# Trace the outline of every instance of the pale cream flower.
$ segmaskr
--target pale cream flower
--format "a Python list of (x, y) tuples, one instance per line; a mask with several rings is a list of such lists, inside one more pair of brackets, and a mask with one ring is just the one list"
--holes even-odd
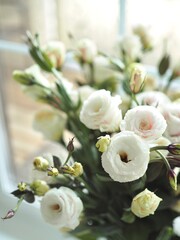
[(113, 132), (118, 130), (122, 116), (121, 109), (120, 111), (119, 106), (121, 102), (121, 98), (117, 95), (112, 97), (109, 91), (103, 90), (98, 90), (91, 94), (87, 100), (83, 103), (82, 109), (80, 113), (80, 121), (85, 124), (88, 128), (93, 129), (98, 129), (102, 132)]
[(179, 237), (180, 237), (180, 216), (176, 217), (173, 221), (173, 230), (175, 234)]
[(124, 119), (121, 123), (121, 130), (133, 131), (135, 133), (145, 140), (148, 141), (156, 140), (156, 139), (160, 138), (165, 131), (167, 125), (165, 120), (161, 113), (154, 107), (150, 106), (138, 106), (134, 108), (129, 110), (126, 112)]
[(43, 217), (47, 223), (54, 225), (59, 228), (64, 228), (75, 229), (79, 224), (79, 219), (83, 209), (83, 204), (81, 200), (76, 194), (74, 191), (66, 187), (61, 187), (58, 189), (53, 188), (46, 193), (42, 199), (41, 204), (41, 212)]
[(111, 140), (109, 135), (105, 135), (107, 136), (102, 136), (98, 137), (98, 142), (97, 140), (96, 146), (100, 152), (105, 152), (110, 144), (110, 142)]
[(123, 182), (128, 182), (133, 181), (138, 179), (144, 175), (147, 169), (149, 161), (149, 148), (147, 144), (138, 136), (132, 132), (128, 131), (124, 131), (114, 135), (111, 139), (111, 142), (106, 151), (102, 155), (102, 165), (104, 169), (110, 176), (114, 181)]
[(128, 62), (132, 62), (136, 61), (137, 58), (141, 58), (142, 56), (142, 44), (139, 37), (133, 34), (127, 34), (120, 39), (118, 44), (121, 51), (125, 52), (125, 53), (128, 57), (130, 61)]
[(166, 119), (167, 124), (167, 128), (165, 134), (168, 139), (172, 142), (179, 142), (180, 140), (180, 102), (177, 101), (177, 102), (172, 103), (168, 105), (164, 108), (163, 114), (165, 119)]
[(97, 48), (95, 44), (92, 40), (85, 38), (80, 40), (79, 41), (77, 45), (77, 51), (76, 56), (82, 61), (86, 63), (91, 63), (96, 55), (97, 55)]
[(33, 128), (37, 131), (41, 132), (44, 136), (47, 139), (55, 141), (60, 140), (61, 137), (65, 128), (66, 123), (67, 119), (66, 115), (62, 112), (59, 111), (46, 109), (47, 110), (42, 110), (36, 113), (33, 123)]
[(140, 218), (143, 218), (149, 216), (150, 214), (154, 214), (159, 205), (160, 201), (162, 201), (162, 199), (160, 198), (155, 194), (147, 189), (145, 189), (145, 190), (138, 194), (134, 197), (131, 206), (131, 210), (134, 214)]
[(58, 69), (60, 69), (63, 63), (64, 63), (65, 57), (66, 52), (64, 43), (59, 41), (51, 41), (49, 42), (43, 47), (43, 51), (46, 53), (54, 67)]

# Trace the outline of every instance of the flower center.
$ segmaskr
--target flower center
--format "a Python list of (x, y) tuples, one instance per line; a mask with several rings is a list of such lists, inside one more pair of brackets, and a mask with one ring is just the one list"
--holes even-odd
[(62, 209), (59, 204), (53, 204), (55, 205), (51, 205), (50, 208), (55, 211), (61, 212)]
[(125, 162), (126, 163), (127, 163), (132, 160), (128, 160), (128, 156), (126, 152), (119, 152), (119, 154), (121, 161)]
[(152, 126), (151, 122), (149, 122), (146, 120), (142, 120), (139, 126), (139, 129), (142, 130), (149, 130), (153, 127)]

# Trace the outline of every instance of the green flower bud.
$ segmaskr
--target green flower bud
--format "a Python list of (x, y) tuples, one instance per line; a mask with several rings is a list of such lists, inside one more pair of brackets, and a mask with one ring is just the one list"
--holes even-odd
[(145, 71), (141, 68), (135, 68), (132, 70), (130, 82), (130, 86), (131, 92), (135, 94), (139, 93), (142, 89), (144, 85), (145, 77)]
[(177, 189), (177, 177), (175, 173), (171, 168), (168, 173), (169, 182), (172, 188), (176, 191)]
[(73, 176), (77, 177), (83, 174), (83, 167), (81, 163), (77, 162), (76, 161), (72, 167), (74, 170)]
[(58, 176), (59, 172), (57, 168), (53, 167), (47, 169), (48, 176)]
[(97, 139), (99, 139), (96, 144), (96, 146), (101, 153), (102, 151), (102, 153), (106, 151), (108, 146), (110, 145), (110, 142), (111, 140), (109, 135), (105, 135), (107, 136), (102, 136)]
[(38, 170), (42, 171), (46, 171), (49, 166), (49, 162), (44, 158), (39, 156), (40, 157), (36, 157), (33, 162), (34, 167)]
[(174, 155), (180, 155), (180, 143), (172, 143), (174, 144), (170, 144), (167, 148), (170, 153)]
[(39, 180), (37, 180), (33, 182), (32, 183), (30, 186), (31, 188), (37, 196), (43, 196), (49, 189), (49, 187), (45, 181)]
[(23, 182), (20, 182), (18, 185), (18, 189), (23, 192), (24, 191), (26, 190), (27, 184)]
[(34, 76), (28, 73), (21, 71), (17, 70), (13, 72), (13, 78), (18, 82), (23, 85), (30, 86), (36, 83), (35, 82)]

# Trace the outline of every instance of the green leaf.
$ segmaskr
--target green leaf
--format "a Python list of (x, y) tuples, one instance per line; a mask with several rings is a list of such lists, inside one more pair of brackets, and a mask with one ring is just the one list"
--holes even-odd
[(165, 227), (160, 233), (158, 237), (157, 236), (156, 240), (170, 240), (171, 238), (174, 234), (173, 235), (173, 231), (172, 227)]
[(108, 176), (104, 176), (97, 174), (96, 175), (96, 176), (100, 181), (105, 182), (114, 182), (114, 180), (113, 180), (109, 177)]
[(158, 67), (159, 73), (160, 75), (164, 75), (168, 69), (170, 64), (170, 56), (166, 54), (165, 54), (162, 59), (161, 59)]
[(136, 217), (135, 216), (131, 211), (130, 209), (126, 210), (125, 210), (121, 218), (122, 221), (126, 223), (133, 223), (134, 222)]
[(54, 167), (58, 169), (60, 168), (62, 164), (59, 158), (58, 157), (53, 155), (53, 157), (52, 155), (53, 159)]
[(36, 200), (35, 199), (34, 195), (32, 191), (26, 191), (26, 193), (24, 195), (24, 200), (28, 202), (28, 203), (32, 203)]
[(153, 163), (149, 164), (147, 172), (146, 171), (147, 177), (147, 182), (151, 182), (155, 180), (160, 174), (162, 170), (163, 166), (163, 163)]

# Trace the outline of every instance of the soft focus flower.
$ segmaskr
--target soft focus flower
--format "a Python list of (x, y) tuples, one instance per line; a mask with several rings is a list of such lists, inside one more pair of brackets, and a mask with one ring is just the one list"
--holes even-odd
[(47, 55), (52, 63), (52, 64), (55, 68), (60, 69), (63, 63), (64, 63), (66, 50), (65, 51), (65, 46), (63, 42), (57, 41), (51, 41), (49, 42), (48, 42), (46, 46), (44, 46), (43, 50)]
[(170, 141), (175, 142), (179, 142), (180, 140), (180, 102), (175, 102), (170, 104), (165, 107), (163, 113), (164, 117), (166, 120), (167, 124), (167, 128), (165, 133), (166, 137), (170, 139)]
[(61, 137), (65, 128), (66, 123), (67, 119), (66, 115), (62, 112), (59, 111), (46, 109), (47, 110), (42, 110), (37, 113), (34, 118), (33, 124), (33, 128), (38, 131), (42, 133), (47, 139), (57, 141), (55, 140), (60, 140)]
[(41, 204), (41, 211), (42, 215), (46, 222), (50, 224), (55, 225), (59, 228), (63, 228), (64, 227), (72, 229), (75, 229), (79, 224), (79, 218), (81, 213), (83, 209), (83, 204), (81, 200), (76, 194), (74, 191), (66, 187), (60, 187), (59, 189), (55, 189), (55, 188), (48, 191), (42, 199)]
[(173, 230), (176, 235), (180, 237), (180, 216), (178, 217), (176, 217), (173, 221)]
[(90, 95), (88, 99), (83, 103), (82, 109), (80, 113), (80, 118), (81, 122), (85, 124), (88, 128), (93, 129), (98, 129), (102, 132), (113, 132), (119, 129), (119, 125), (122, 118), (122, 114), (120, 108), (119, 110), (119, 106), (121, 102), (121, 100), (120, 96), (116, 96), (112, 97), (109, 91), (103, 90), (98, 90)]
[(154, 214), (159, 205), (160, 201), (162, 201), (162, 199), (160, 198), (155, 194), (147, 189), (145, 189), (145, 190), (138, 194), (134, 197), (131, 206), (131, 210), (134, 214), (140, 218), (143, 218), (149, 216), (150, 214)]
[(110, 176), (114, 180), (120, 182), (129, 182), (138, 179), (144, 175), (147, 169), (149, 161), (149, 149), (147, 144), (138, 136), (132, 132), (127, 131), (123, 131), (115, 135), (111, 138), (111, 142), (107, 150), (102, 155), (102, 165), (104, 169)]
[(133, 34), (129, 34), (122, 37), (119, 42), (119, 46), (121, 53), (119, 54), (123, 55), (124, 52), (127, 57), (128, 57), (129, 61), (129, 63), (131, 62), (135, 62), (137, 59), (142, 57), (142, 44), (139, 37)]
[(111, 140), (109, 135), (104, 135), (106, 136), (101, 136), (97, 138), (100, 140), (97, 141), (96, 146), (100, 152), (105, 152), (110, 144), (110, 142)]
[(83, 85), (85, 86), (82, 86), (77, 89), (73, 90), (70, 92), (70, 96), (72, 100), (75, 104), (77, 104), (79, 99), (79, 97), (82, 103), (95, 91), (96, 91), (96, 90), (88, 85)]
[(153, 140), (157, 139), (162, 136), (165, 130), (167, 125), (165, 120), (161, 113), (154, 107), (150, 106), (138, 106), (134, 108), (129, 110), (126, 112), (124, 119), (121, 123), (121, 130), (125, 130), (132, 131), (138, 135), (145, 140), (150, 141), (148, 140)]
[(158, 88), (158, 81), (156, 77), (155, 79), (155, 77), (148, 74), (146, 76), (145, 83), (143, 89), (143, 91), (149, 91), (147, 92), (152, 91)]
[(153, 47), (153, 40), (152, 35), (150, 35), (149, 27), (147, 32), (147, 28), (142, 25), (140, 25), (138, 26), (133, 29), (133, 33), (137, 35), (140, 39), (143, 46), (143, 49), (146, 51), (151, 50)]
[(170, 100), (164, 93), (156, 91), (149, 91), (147, 92), (143, 92), (136, 95), (137, 100), (140, 105), (146, 105), (153, 106), (157, 108), (159, 110), (163, 109), (167, 104), (171, 102)]
[(41, 180), (34, 180), (36, 181), (32, 182), (30, 186), (33, 191), (34, 191), (36, 195), (41, 196), (43, 196), (49, 189), (49, 187), (45, 181)]
[(91, 63), (96, 55), (97, 55), (97, 49), (95, 43), (89, 39), (84, 38), (84, 39), (79, 40), (78, 44), (77, 45), (77, 51), (76, 55), (80, 61), (82, 61), (84, 63)]

